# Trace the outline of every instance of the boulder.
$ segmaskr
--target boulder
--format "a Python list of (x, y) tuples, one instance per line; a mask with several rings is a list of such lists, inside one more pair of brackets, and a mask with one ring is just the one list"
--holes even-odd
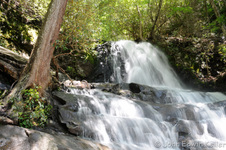
[(91, 141), (83, 139), (73, 136), (60, 133), (58, 133), (50, 134), (35, 130), (27, 129), (15, 126), (9, 125), (1, 125), (0, 128), (0, 149), (3, 150), (109, 150), (109, 148), (101, 144)]
[(55, 104), (58, 108), (58, 113), (60, 121), (63, 124), (65, 124), (69, 132), (77, 136), (82, 134), (82, 130), (83, 131), (80, 125), (81, 123), (76, 119), (75, 112), (79, 111), (78, 110), (78, 102), (77, 102), (79, 98), (74, 96), (75, 95), (64, 93), (66, 92), (60, 91), (55, 91), (51, 94), (53, 94), (53, 96)]

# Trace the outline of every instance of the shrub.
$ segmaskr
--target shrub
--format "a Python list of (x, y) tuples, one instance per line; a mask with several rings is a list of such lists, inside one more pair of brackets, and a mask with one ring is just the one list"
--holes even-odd
[(15, 110), (18, 114), (18, 122), (19, 126), (23, 127), (30, 128), (34, 126), (44, 127), (47, 121), (49, 115), (52, 108), (52, 106), (48, 103), (46, 99), (39, 96), (39, 94), (38, 89), (41, 88), (36, 86), (35, 88), (26, 89), (22, 91), (22, 94), (23, 100), (21, 101), (14, 102), (14, 108), (15, 106), (14, 112)]

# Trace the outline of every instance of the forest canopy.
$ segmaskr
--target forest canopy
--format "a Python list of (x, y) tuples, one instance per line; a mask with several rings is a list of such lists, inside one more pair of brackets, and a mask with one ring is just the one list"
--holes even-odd
[[(226, 45), (225, 41), (226, 35), (226, 0), (134, 0), (69, 0), (61, 28), (59, 37), (55, 45), (55, 63), (61, 65), (61, 70), (64, 70), (73, 77), (77, 76), (82, 77), (86, 76), (81, 71), (80, 62), (86, 61), (92, 64), (95, 63), (95, 46), (106, 41), (114, 41), (124, 39), (139, 41), (149, 41), (161, 47), (167, 54), (171, 63), (179, 68), (188, 69), (195, 75), (200, 78), (213, 76), (216, 77), (225, 73), (226, 49)], [(19, 52), (23, 51), (29, 54), (35, 42), (49, 4), (51, 0), (0, 0), (0, 46), (7, 47)], [(60, 65), (55, 65), (56, 70)], [(68, 63), (64, 62), (69, 59)]]
[[(75, 43), (93, 42), (97, 40), (109, 41), (122, 39), (141, 40), (155, 39), (159, 36), (173, 36), (196, 37), (209, 36), (212, 34), (219, 36), (225, 36), (222, 29), (225, 28), (226, 18), (226, 4), (225, 0), (173, 0), (141, 0), (137, 1), (133, 0), (82, 0), (80, 1), (70, 0), (67, 6), (67, 11), (64, 18), (64, 23), (61, 30), (62, 38), (69, 40), (76, 41)], [(39, 29), (42, 21), (47, 10), (50, 0), (1, 0), (0, 14), (1, 18), (0, 22), (1, 24), (1, 40), (6, 39), (11, 44), (17, 45), (13, 41), (18, 40), (18, 42), (27, 43), (32, 42), (31, 35), (27, 32), (32, 29)], [(71, 40), (67, 38), (71, 36)], [(3, 45), (3, 41), (1, 41), (1, 45)], [(13, 37), (17, 35), (19, 37)], [(11, 42), (9, 39), (10, 36)]]

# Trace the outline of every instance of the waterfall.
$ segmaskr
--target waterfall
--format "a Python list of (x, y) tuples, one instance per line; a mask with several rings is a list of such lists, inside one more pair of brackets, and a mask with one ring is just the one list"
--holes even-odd
[(170, 67), (166, 56), (158, 49), (151, 44), (146, 42), (143, 42), (138, 44), (134, 43), (136, 42), (123, 40), (112, 44), (111, 55), (112, 53), (113, 68), (114, 72), (113, 76), (116, 78), (116, 82), (138, 83), (140, 84), (152, 86), (166, 86), (174, 88), (181, 88), (181, 84), (172, 68)]
[[(77, 99), (78, 107), (78, 111), (69, 119), (81, 122), (82, 134), (81, 136), (102, 143), (100, 144), (106, 145), (113, 150), (168, 150), (191, 149), (199, 150), (206, 149), (210, 150), (217, 149), (226, 149), (226, 129), (225, 104), (226, 96), (218, 92), (200, 92), (182, 88), (181, 82), (169, 64), (167, 59), (163, 52), (149, 43), (144, 42), (137, 44), (131, 41), (119, 41), (112, 44), (111, 52), (111, 56), (113, 72), (111, 76), (112, 80), (118, 83), (135, 83), (152, 87), (153, 91), (142, 89), (143, 90), (138, 97), (146, 96), (145, 101), (113, 94), (96, 89), (85, 90), (71, 89), (69, 93), (74, 94)], [(145, 93), (154, 94), (157, 99), (151, 102), (152, 96), (148, 97)]]

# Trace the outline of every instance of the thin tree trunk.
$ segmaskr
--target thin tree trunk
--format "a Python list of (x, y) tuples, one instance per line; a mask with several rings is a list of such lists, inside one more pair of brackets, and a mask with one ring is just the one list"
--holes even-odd
[(160, 0), (159, 5), (158, 11), (156, 16), (155, 19), (154, 23), (150, 32), (148, 40), (149, 38), (149, 40), (152, 39), (153, 39), (155, 27), (157, 23), (158, 19), (159, 18), (162, 5), (163, 0)]
[[(209, 0), (210, 3), (214, 11), (216, 16), (218, 17), (216, 18), (220, 18), (221, 16), (220, 12), (215, 4), (213, 0)], [(224, 36), (226, 37), (226, 27), (224, 23), (222, 21), (221, 25), (222, 31)]]
[(139, 32), (139, 36), (140, 40), (144, 41), (143, 35), (142, 24), (142, 19), (141, 21), (142, 17), (141, 19), (141, 13), (138, 5), (137, 4), (137, 9), (139, 17), (139, 30), (140, 28)]
[(13, 97), (20, 97), (21, 95), (21, 91), (24, 89), (35, 86), (40, 86), (41, 88), (39, 92), (41, 93), (42, 95), (50, 83), (51, 79), (50, 72), (50, 65), (54, 50), (54, 45), (55, 41), (58, 37), (59, 32), (63, 18), (66, 7), (67, 1), (69, 0), (52, 0), (49, 6), (45, 19), (43, 26), (38, 37), (37, 43), (32, 51), (30, 58), (21, 75), (18, 82), (6, 99), (7, 100), (8, 100)]
[(150, 15), (149, 16), (152, 22), (154, 22), (154, 19), (152, 14), (152, 10), (151, 6), (152, 8), (150, 0), (148, 2), (148, 7), (147, 11)]

